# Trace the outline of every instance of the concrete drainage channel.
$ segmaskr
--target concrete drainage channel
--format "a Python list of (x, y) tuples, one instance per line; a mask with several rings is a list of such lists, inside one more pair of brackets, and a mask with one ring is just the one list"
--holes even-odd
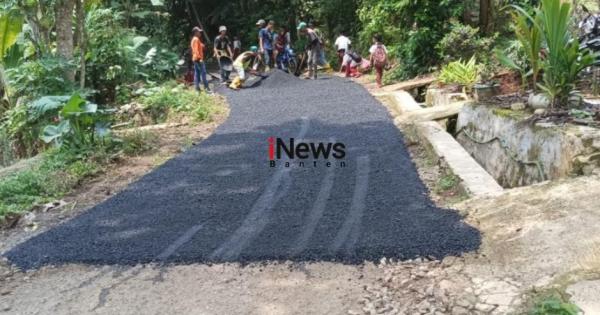
[(433, 120), (440, 115), (444, 115), (449, 112), (458, 112), (465, 102), (453, 103), (446, 106), (441, 106), (423, 109), (408, 92), (402, 91), (396, 91), (388, 94), (396, 108), (395, 109), (400, 115), (394, 119), (397, 125), (406, 123), (410, 123), (414, 124), (419, 136), (428, 142), (438, 156), (444, 159), (454, 174), (461, 179), (464, 189), (473, 196), (490, 195), (500, 194), (504, 190), (487, 171), (476, 161), (471, 156), (464, 148), (464, 147), (438, 123)]

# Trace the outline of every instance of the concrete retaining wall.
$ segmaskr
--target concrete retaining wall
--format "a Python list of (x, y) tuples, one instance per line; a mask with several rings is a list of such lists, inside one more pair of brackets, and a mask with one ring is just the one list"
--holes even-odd
[(546, 180), (551, 180), (572, 175), (591, 174), (600, 170), (600, 129), (570, 125), (561, 126), (547, 125), (540, 124), (532, 125), (523, 120), (529, 115), (524, 112), (520, 112), (477, 104), (471, 104), (463, 107), (458, 117), (456, 138), (475, 159), (480, 164), (504, 187), (514, 187), (527, 185)]

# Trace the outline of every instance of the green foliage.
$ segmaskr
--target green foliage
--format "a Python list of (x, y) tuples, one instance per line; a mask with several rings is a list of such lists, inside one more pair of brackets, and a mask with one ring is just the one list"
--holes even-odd
[(464, 86), (467, 92), (471, 92), (472, 88), (477, 81), (479, 73), (480, 65), (477, 64), (475, 57), (472, 57), (468, 62), (464, 62), (461, 60), (449, 63), (442, 68), (439, 77), (438, 76), (439, 81), (445, 84), (458, 84)]
[(4, 56), (11, 46), (15, 44), (18, 35), (21, 31), (23, 26), (24, 18), (21, 14), (15, 10), (8, 10), (10, 11), (0, 12), (0, 62), (4, 61), (3, 60)]
[(400, 65), (393, 75), (401, 78), (407, 78), (428, 71), (439, 63), (438, 56), (435, 48), (450, 29), (450, 20), (462, 16), (463, 1), (451, 0), (434, 1), (434, 0), (421, 1), (365, 0), (360, 3), (358, 14), (362, 27), (358, 37), (364, 51), (371, 45), (371, 37), (376, 33), (382, 34), (391, 56), (396, 57)]
[(59, 95), (68, 94), (72, 92), (74, 88), (73, 83), (64, 79), (64, 73), (65, 69), (74, 68), (73, 64), (56, 57), (46, 57), (39, 59), (25, 62), (13, 68), (5, 70), (8, 84), (12, 90), (15, 98), (26, 96), (31, 99), (47, 95)]
[(74, 94), (68, 101), (64, 103), (59, 113), (59, 123), (55, 125), (48, 125), (44, 128), (40, 138), (46, 143), (54, 143), (59, 146), (64, 145), (72, 149), (81, 150), (92, 148), (100, 144), (104, 144), (106, 140), (110, 140), (110, 125), (109, 116), (113, 111), (99, 109), (97, 104), (88, 102), (80, 97), (78, 94)]
[(460, 184), (460, 178), (457, 176), (453, 174), (446, 174), (439, 179), (437, 185), (440, 191), (448, 191), (457, 187), (458, 184)]
[[(543, 81), (537, 85), (550, 97), (553, 107), (567, 105), (571, 96), (575, 93), (576, 84), (579, 80), (579, 73), (584, 69), (592, 65), (595, 57), (588, 51), (580, 49), (578, 40), (573, 35), (569, 29), (569, 24), (571, 13), (571, 5), (557, 0), (542, 0), (541, 6), (535, 9), (533, 15), (529, 14), (523, 7), (513, 6), (519, 15), (515, 22), (517, 37), (523, 46), (529, 59), (530, 66), (536, 80), (536, 72), (543, 70)], [(546, 43), (545, 57), (541, 62), (538, 56), (542, 41)], [(505, 63), (511, 66), (510, 61), (505, 59)], [(539, 69), (535, 66), (539, 64)]]
[(29, 210), (36, 205), (41, 203), (48, 202), (61, 197), (80, 182), (84, 178), (95, 174), (101, 171), (101, 165), (94, 161), (93, 156), (89, 155), (84, 158), (80, 154), (76, 154), (70, 151), (60, 150), (52, 150), (45, 154), (43, 161), (40, 165), (35, 167), (4, 178), (0, 178), (0, 220), (10, 213), (20, 213)]
[(88, 49), (85, 57), (87, 65), (86, 80), (98, 93), (97, 101), (102, 102), (107, 102), (114, 99), (114, 92), (116, 87), (121, 84), (135, 80), (134, 51), (127, 48), (130, 43), (132, 43), (134, 36), (133, 32), (122, 25), (124, 22), (122, 14), (109, 9), (94, 9), (88, 13), (86, 20), (86, 27), (88, 34)]
[(157, 135), (151, 132), (147, 131), (132, 131), (134, 132), (127, 133), (121, 137), (122, 142), (121, 146), (123, 153), (129, 156), (136, 156), (151, 150), (155, 148), (158, 144), (158, 139)]
[(144, 107), (144, 111), (149, 114), (153, 121), (158, 122), (164, 122), (170, 117), (176, 116), (179, 114), (192, 114), (192, 119), (196, 121), (205, 121), (210, 119), (214, 109), (215, 100), (212, 96), (202, 93), (198, 93), (192, 90), (186, 89), (181, 86), (166, 85), (159, 88), (148, 95), (140, 98), (140, 102)]
[(556, 298), (548, 298), (536, 304), (534, 308), (530, 313), (532, 315), (575, 315), (580, 314), (580, 309), (575, 305), (571, 303), (564, 302), (560, 299)]
[(441, 57), (445, 62), (449, 62), (461, 59), (463, 60), (467, 60), (474, 56), (482, 63), (486, 63), (490, 62), (490, 52), (494, 45), (495, 37), (482, 37), (479, 33), (479, 29), (468, 25), (464, 25), (460, 23), (453, 23), (451, 31), (445, 35), (437, 46)]
[(179, 60), (177, 55), (166, 48), (164, 43), (160, 43), (160, 39), (152, 40), (148, 37), (136, 35), (135, 31), (126, 27), (126, 20), (122, 12), (117, 12), (111, 9), (95, 9), (89, 12), (86, 21), (86, 27), (88, 31), (88, 48), (86, 56), (87, 68), (87, 80), (97, 92), (96, 100), (101, 103), (112, 102), (116, 97), (116, 91), (122, 86), (142, 80), (150, 82), (172, 78), (176, 75), (177, 64)]
[(505, 52), (497, 51), (496, 54), (501, 63), (510, 68), (519, 71), (521, 74), (523, 85), (525, 86), (527, 82), (527, 77), (531, 75), (533, 84), (534, 92), (537, 87), (538, 77), (542, 66), (540, 57), (540, 53), (542, 45), (542, 36), (540, 28), (534, 25), (541, 25), (541, 16), (536, 14), (535, 23), (530, 23), (527, 15), (522, 13), (524, 10), (516, 6), (512, 6), (518, 9), (512, 16), (515, 33), (519, 44), (519, 48), (527, 58), (522, 62), (518, 62), (517, 56), (509, 57)]
[(552, 101), (552, 106), (563, 105), (567, 104), (568, 100), (575, 88), (578, 78), (579, 73), (584, 69), (592, 65), (594, 61), (594, 56), (587, 51), (582, 51), (579, 46), (579, 41), (569, 32), (569, 23), (571, 11), (571, 5), (568, 3), (562, 3), (558, 0), (542, 0), (542, 4), (541, 9), (536, 10), (536, 17), (540, 15), (539, 19), (533, 19), (537, 27), (541, 29), (547, 45), (547, 56), (544, 62), (544, 70), (543, 81), (540, 86), (550, 97)]

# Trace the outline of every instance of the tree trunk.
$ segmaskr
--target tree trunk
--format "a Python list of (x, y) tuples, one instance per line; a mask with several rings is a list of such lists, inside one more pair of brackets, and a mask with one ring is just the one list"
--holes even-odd
[[(57, 49), (58, 55), (68, 61), (73, 61), (74, 47), (72, 21), (75, 0), (57, 0), (55, 5), (56, 23)], [(75, 78), (75, 71), (71, 68), (65, 69), (65, 78), (73, 82)]]
[(86, 41), (85, 18), (85, 0), (76, 0), (76, 5), (77, 33), (77, 40), (80, 56), (79, 82), (80, 87), (81, 89), (85, 88), (86, 64), (85, 60), (86, 48)]
[(488, 33), (490, 24), (490, 18), (491, 0), (480, 0), (479, 15), (479, 17), (480, 31), (485, 34)]

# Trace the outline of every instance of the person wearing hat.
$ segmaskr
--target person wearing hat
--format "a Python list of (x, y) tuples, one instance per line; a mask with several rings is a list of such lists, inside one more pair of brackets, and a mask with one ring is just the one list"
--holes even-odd
[(226, 69), (227, 66), (223, 63), (222, 57), (226, 57), (231, 60), (233, 57), (233, 53), (231, 47), (231, 42), (227, 34), (227, 30), (226, 26), (219, 26), (219, 35), (215, 38), (214, 43), (214, 57), (216, 57), (219, 63), (220, 70), (221, 74), (221, 82), (224, 83), (229, 81), (229, 76), (231, 71)]
[(247, 77), (246, 76), (246, 69), (249, 69), (251, 65), (255, 65), (258, 57), (258, 46), (251, 46), (249, 51), (244, 52), (237, 57), (233, 64), (233, 68), (234, 68), (238, 75), (232, 82), (229, 87), (235, 90), (240, 89), (242, 85), (245, 81)]
[(266, 23), (264, 19), (261, 19), (256, 22), (257, 29), (258, 28), (257, 40), (260, 44), (261, 30), (265, 27)]
[(307, 79), (317, 79), (317, 66), (321, 55), (322, 43), (322, 39), (318, 35), (313, 29), (309, 28), (305, 22), (300, 22), (297, 28), (299, 34), (305, 36), (307, 40), (307, 46), (304, 48), (307, 50), (308, 58), (308, 76), (304, 77)]
[(193, 36), (190, 44), (192, 52), (192, 59), (194, 66), (194, 85), (196, 90), (200, 92), (200, 81), (202, 81), (204, 88), (207, 93), (210, 93), (209, 85), (206, 76), (206, 69), (204, 61), (204, 52), (205, 46), (202, 42), (201, 38), (203, 30), (198, 27), (194, 27), (192, 31)]

